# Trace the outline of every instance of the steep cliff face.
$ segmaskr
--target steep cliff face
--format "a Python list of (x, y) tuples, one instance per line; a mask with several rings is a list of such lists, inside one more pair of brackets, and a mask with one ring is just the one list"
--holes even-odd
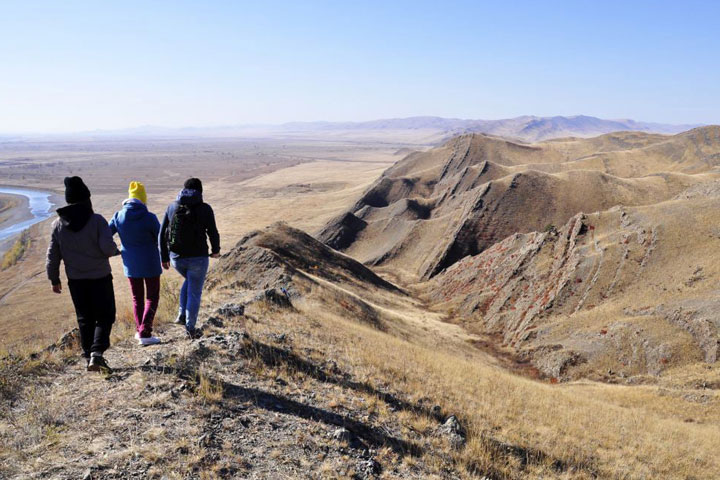
[(630, 375), (647, 372), (655, 374), (672, 367), (698, 361), (715, 362), (720, 351), (720, 321), (714, 313), (720, 304), (717, 288), (711, 280), (720, 274), (717, 260), (719, 207), (717, 183), (690, 189), (673, 200), (646, 207), (624, 208), (618, 207), (591, 214), (578, 214), (558, 229), (512, 235), (476, 255), (463, 258), (424, 284), (423, 299), (439, 311), (449, 312), (451, 320), (476, 333), (488, 335), (518, 358), (528, 360), (546, 376), (569, 377), (585, 375), (607, 379), (604, 370), (613, 375)]
[[(640, 276), (658, 241), (658, 228), (636, 223), (622, 210), (618, 208), (601, 214), (578, 214), (558, 230), (552, 228), (547, 231), (513, 235), (475, 256), (464, 258), (430, 281), (429, 297), (435, 305), (451, 307), (457, 315), (479, 319), (485, 331), (501, 334), (505, 344), (512, 345), (532, 338), (542, 319), (554, 315), (569, 315), (584, 309), (590, 309), (622, 290)], [(602, 225), (603, 231), (597, 232), (598, 223)]]

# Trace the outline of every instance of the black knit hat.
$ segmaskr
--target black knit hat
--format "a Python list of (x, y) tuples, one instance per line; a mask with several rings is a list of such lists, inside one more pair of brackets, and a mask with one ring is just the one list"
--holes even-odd
[(197, 178), (190, 178), (185, 181), (184, 186), (185, 189), (191, 189), (195, 190), (201, 193), (203, 189), (201, 180)]
[(68, 204), (78, 203), (90, 199), (91, 195), (90, 191), (81, 178), (77, 176), (64, 178), (65, 192), (65, 199)]

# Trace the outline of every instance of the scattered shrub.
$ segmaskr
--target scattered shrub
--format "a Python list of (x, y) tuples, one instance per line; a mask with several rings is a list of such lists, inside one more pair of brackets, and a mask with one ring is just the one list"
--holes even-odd
[(31, 244), (31, 239), (29, 230), (24, 230), (8, 252), (5, 253), (0, 264), (0, 269), (4, 270), (18, 263), (29, 249)]

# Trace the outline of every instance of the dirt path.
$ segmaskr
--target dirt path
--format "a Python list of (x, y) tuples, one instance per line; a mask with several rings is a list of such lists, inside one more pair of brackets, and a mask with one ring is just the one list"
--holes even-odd
[[(33, 387), (27, 387), (22, 399), (0, 422), (0, 437), (8, 446), (0, 451), (2, 478), (109, 478), (197, 477), (202, 471), (221, 478), (375, 478), (385, 470), (387, 478), (430, 477), (430, 467), (424, 464), (423, 453), (435, 439), (403, 427), (404, 412), (419, 412), (426, 407), (405, 402), (401, 397), (355, 380), (330, 361), (312, 361), (307, 350), (300, 356), (286, 335), (250, 336), (243, 326), (248, 318), (214, 318), (206, 322), (204, 338), (193, 342), (184, 338), (181, 326), (161, 325), (157, 331), (164, 343), (143, 349), (130, 339), (118, 342), (105, 354), (114, 371), (110, 376), (85, 372), (83, 361), (74, 361), (59, 372), (42, 377)], [(44, 412), (39, 419), (21, 415), (21, 411)], [(55, 432), (52, 436), (32, 434), (50, 428)], [(446, 465), (444, 478), (457, 478)], [(378, 415), (378, 400), (386, 414)]]

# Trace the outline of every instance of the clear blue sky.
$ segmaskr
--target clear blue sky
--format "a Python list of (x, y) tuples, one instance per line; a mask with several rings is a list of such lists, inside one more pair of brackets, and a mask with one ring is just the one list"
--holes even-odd
[(197, 126), (313, 120), (362, 120), (419, 115), (495, 119), (527, 114), (544, 115), (588, 114), (606, 118), (623, 118), (676, 123), (720, 123), (720, 2), (712, 1), (466, 1), (226, 1), (65, 1), (0, 0), (0, 131), (68, 131), (130, 127), (142, 125)]

